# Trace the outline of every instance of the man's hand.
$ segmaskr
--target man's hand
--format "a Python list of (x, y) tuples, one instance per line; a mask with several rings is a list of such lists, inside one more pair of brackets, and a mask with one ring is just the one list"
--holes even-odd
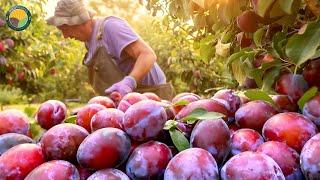
[(124, 79), (117, 83), (116, 83), (109, 88), (105, 90), (105, 93), (108, 95), (113, 94), (111, 93), (116, 92), (120, 93), (121, 97), (122, 97), (131, 92), (135, 89), (137, 85), (136, 81), (133, 77), (129, 76), (126, 76)]

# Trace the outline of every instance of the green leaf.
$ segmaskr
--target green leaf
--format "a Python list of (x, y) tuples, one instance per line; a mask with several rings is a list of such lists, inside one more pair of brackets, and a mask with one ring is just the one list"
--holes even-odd
[(188, 105), (190, 102), (187, 100), (183, 100), (179, 101), (173, 104), (173, 106), (181, 106)]
[(320, 44), (320, 18), (318, 21), (309, 23), (307, 26), (306, 31), (302, 34), (296, 34), (289, 38), (286, 48), (286, 53), (292, 62), (298, 66), (299, 66), (311, 58), (316, 54), (316, 51)]
[(35, 120), (31, 120), (30, 123), (30, 131), (34, 140), (38, 141), (42, 135), (45, 131), (46, 130), (43, 130), (40, 126)]
[(263, 38), (264, 34), (265, 35), (266, 30), (265, 28), (261, 28), (259, 29), (254, 33), (253, 38), (254, 42), (257, 46), (261, 46)]
[(259, 68), (257, 68), (253, 70), (249, 73), (249, 76), (255, 80), (258, 86), (258, 87), (262, 87), (263, 83), (263, 78), (265, 71), (266, 71), (271, 68), (282, 64), (283, 63), (279, 60), (274, 60), (274, 61), (266, 63), (263, 63), (261, 67)]
[(227, 62), (227, 66), (229, 66), (235, 61), (241, 59), (239, 58), (248, 54), (248, 53), (252, 53), (253, 51), (253, 49), (251, 48), (244, 48), (242, 49), (238, 52), (233, 54), (228, 58)]
[(272, 89), (275, 79), (280, 75), (281, 67), (278, 66), (268, 70), (264, 75), (263, 80), (262, 90), (267, 92), (271, 92), (273, 91), (273, 87)]
[(318, 49), (315, 54), (311, 59), (316, 59), (320, 57), (320, 50)]
[(180, 152), (184, 150), (189, 148), (190, 146), (189, 142), (185, 136), (179, 131), (175, 129), (171, 130), (169, 132), (173, 143), (178, 150)]
[(278, 54), (276, 54), (278, 58), (283, 58), (285, 57), (284, 46), (285, 45), (287, 40), (286, 38), (286, 34), (283, 32), (277, 32), (273, 37), (272, 43), (272, 47), (276, 52)]
[(265, 17), (267, 12), (271, 7), (271, 6), (274, 2), (276, 0), (259, 0), (257, 3), (257, 14), (262, 17)]
[(292, 14), (292, 7), (295, 0), (278, 0), (281, 8), (284, 12), (288, 14)]
[(168, 122), (167, 120), (163, 129), (168, 130), (176, 128), (176, 127), (178, 124), (178, 122), (174, 120), (168, 120)]
[(274, 102), (270, 96), (265, 92), (260, 90), (249, 90), (244, 93), (250, 100), (261, 100), (269, 103), (275, 107), (276, 106)]
[(187, 116), (182, 119), (182, 121), (186, 122), (191, 120), (198, 119), (196, 118), (203, 115), (208, 111), (202, 108), (198, 108), (196, 109), (195, 109)]
[(24, 113), (29, 117), (34, 117), (35, 114), (37, 110), (35, 107), (25, 107), (24, 109)]
[(318, 89), (317, 87), (313, 87), (311, 88), (306, 92), (304, 94), (299, 100), (298, 103), (300, 110), (303, 110), (304, 105), (318, 93)]
[(65, 123), (69, 123), (76, 124), (77, 115), (72, 115), (74, 116), (69, 116), (69, 117), (65, 119)]

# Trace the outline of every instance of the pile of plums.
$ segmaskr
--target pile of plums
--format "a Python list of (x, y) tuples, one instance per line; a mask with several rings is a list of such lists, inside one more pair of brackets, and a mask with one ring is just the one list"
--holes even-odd
[[(320, 135), (317, 130), (320, 123), (320, 92), (307, 102), (302, 110), (298, 112), (297, 101), (310, 86), (319, 86), (319, 78), (314, 78), (314, 74), (319, 74), (319, 60), (310, 62), (305, 68), (303, 75), (283, 74), (275, 84), (275, 90), (280, 94), (272, 96), (276, 106), (261, 100), (250, 100), (234, 90), (226, 89), (218, 91), (210, 98), (204, 98), (192, 93), (182, 93), (177, 95), (170, 101), (162, 100), (154, 93), (130, 93), (120, 98), (117, 102), (106, 96), (95, 96), (75, 113), (76, 120), (74, 124), (64, 122), (69, 116), (65, 103), (55, 100), (49, 100), (41, 104), (34, 117), (37, 123), (45, 130), (38, 140), (32, 139), (30, 120), (23, 112), (11, 109), (0, 112), (0, 179), (31, 180), (42, 179), (76, 180), (133, 179), (156, 179), (175, 180), (200, 179), (209, 180), (220, 179), (224, 180), (239, 179), (320, 179)], [(177, 123), (175, 129), (185, 136), (189, 143), (189, 148), (179, 151), (171, 136), (170, 130), (164, 128), (169, 119)], [(198, 109), (203, 109), (207, 112), (218, 112), (224, 116), (214, 118), (203, 118), (192, 123), (187, 121), (188, 116)]]

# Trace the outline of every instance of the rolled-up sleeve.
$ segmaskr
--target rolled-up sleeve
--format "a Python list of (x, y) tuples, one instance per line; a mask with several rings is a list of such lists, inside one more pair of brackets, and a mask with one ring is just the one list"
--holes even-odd
[(138, 34), (134, 31), (126, 21), (120, 18), (114, 17), (112, 16), (108, 18), (107, 19), (104, 25), (104, 34), (103, 39), (106, 43), (111, 54), (112, 55), (119, 59), (124, 48), (128, 46), (130, 44), (138, 40), (139, 38)]

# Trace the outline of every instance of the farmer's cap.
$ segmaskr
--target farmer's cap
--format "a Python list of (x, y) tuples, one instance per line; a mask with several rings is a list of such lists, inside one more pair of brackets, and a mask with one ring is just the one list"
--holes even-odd
[(54, 16), (51, 17), (46, 20), (48, 24), (55, 26), (60, 26), (64, 24), (69, 25), (78, 25), (83, 23), (91, 19), (92, 19), (95, 14), (94, 12), (86, 8), (85, 3), (84, 5), (83, 0), (59, 0), (55, 9)]

